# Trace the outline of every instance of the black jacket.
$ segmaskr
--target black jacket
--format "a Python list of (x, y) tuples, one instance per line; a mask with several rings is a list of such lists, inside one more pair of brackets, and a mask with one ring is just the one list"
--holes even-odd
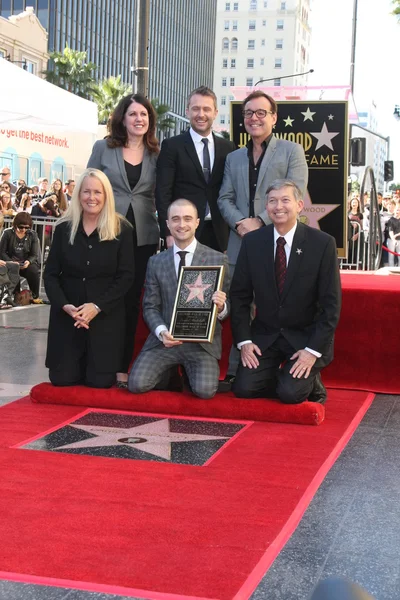
[[(14, 228), (8, 228), (3, 233), (0, 240), (0, 259), (6, 261), (13, 261), (15, 256), (15, 247), (20, 240), (17, 236)], [(37, 233), (31, 230), (28, 230), (24, 238), (24, 260), (28, 260), (32, 264), (40, 265), (40, 247)]]

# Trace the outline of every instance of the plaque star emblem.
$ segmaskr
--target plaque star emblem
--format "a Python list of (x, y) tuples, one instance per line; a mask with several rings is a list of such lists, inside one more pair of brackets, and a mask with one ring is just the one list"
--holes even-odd
[(193, 284), (184, 284), (189, 290), (189, 294), (187, 300), (186, 298), (186, 303), (192, 300), (197, 298), (201, 302), (204, 304), (204, 292), (213, 285), (209, 284), (203, 284), (202, 278), (200, 273), (196, 280)]
[(315, 150), (317, 150), (323, 146), (328, 147), (331, 151), (333, 148), (331, 140), (339, 134), (339, 132), (329, 132), (327, 128), (325, 121), (324, 123), (321, 132), (310, 132), (310, 134), (318, 140)]
[(328, 114), (328, 119), (331, 120), (335, 119), (334, 118), (334, 117), (331, 113), (329, 116)]
[(284, 123), (285, 123), (285, 127), (290, 126), (292, 127), (294, 125), (292, 125), (294, 121), (294, 119), (293, 119), (289, 116), (285, 119), (283, 119)]
[(71, 424), (69, 426), (92, 434), (93, 437), (70, 444), (57, 447), (57, 450), (63, 449), (104, 447), (125, 445), (130, 447), (167, 460), (171, 460), (171, 444), (175, 442), (193, 442), (215, 440), (225, 440), (230, 438), (223, 436), (217, 436), (181, 433), (174, 433), (170, 431), (169, 423), (169, 419), (160, 419), (160, 420), (128, 428), (109, 427), (105, 426), (75, 425)]
[(304, 120), (303, 122), (307, 120), (313, 121), (313, 115), (317, 114), (315, 112), (311, 112), (309, 107), (308, 107), (306, 112), (304, 112), (300, 113), (304, 116)]
[(319, 220), (329, 214), (341, 205), (339, 204), (314, 204), (311, 199), (308, 190), (307, 190), (304, 196), (304, 205), (302, 210), (300, 214), (300, 221), (305, 223), (314, 228), (320, 229)]
[(297, 247), (296, 253), (299, 255), (303, 254), (302, 253), (302, 249), (298, 248)]

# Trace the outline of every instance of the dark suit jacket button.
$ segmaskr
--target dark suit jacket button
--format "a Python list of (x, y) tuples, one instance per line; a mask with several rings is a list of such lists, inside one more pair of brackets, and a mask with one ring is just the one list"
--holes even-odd
[(280, 332), (284, 332), (284, 328), (280, 328)]

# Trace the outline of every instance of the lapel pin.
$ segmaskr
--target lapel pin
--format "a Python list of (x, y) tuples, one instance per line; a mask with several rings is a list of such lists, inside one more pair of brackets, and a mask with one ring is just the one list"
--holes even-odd
[(303, 254), (302, 253), (302, 249), (298, 248), (297, 247), (296, 253), (299, 255)]

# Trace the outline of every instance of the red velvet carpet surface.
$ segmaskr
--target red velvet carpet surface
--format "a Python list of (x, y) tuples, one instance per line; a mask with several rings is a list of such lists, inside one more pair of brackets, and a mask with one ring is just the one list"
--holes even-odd
[(0, 577), (21, 581), (61, 585), (100, 592), (159, 599), (186, 598), (230, 600), (244, 600), (249, 596), (294, 529), (323, 478), (351, 436), (373, 399), (373, 395), (361, 392), (330, 391), (326, 411), (326, 421), (319, 427), (276, 423), (254, 422), (220, 452), (210, 464), (204, 467), (55, 453), (12, 447), (62, 424), (81, 413), (82, 407), (62, 405), (34, 404), (28, 398), (0, 407), (0, 520), (1, 542)]
[(400, 288), (400, 275), (379, 275), (372, 273), (342, 272), (341, 277), (343, 298), (341, 315), (335, 338), (334, 361), (323, 372), (323, 380), (326, 385), (333, 388), (365, 390), (382, 393), (400, 394), (400, 381), (397, 355)]
[(152, 391), (147, 393), (134, 395), (127, 391), (114, 388), (108, 390), (88, 388), (84, 386), (56, 387), (49, 383), (41, 383), (32, 388), (30, 395), (33, 402), (52, 404), (67, 404), (79, 406), (147, 412), (217, 418), (241, 419), (310, 425), (318, 425), (323, 422), (325, 415), (325, 409), (323, 405), (307, 402), (296, 405), (284, 405), (276, 400), (257, 399), (253, 400), (242, 400), (234, 397), (233, 393), (217, 394), (212, 400), (201, 400), (188, 393), (181, 393)]

